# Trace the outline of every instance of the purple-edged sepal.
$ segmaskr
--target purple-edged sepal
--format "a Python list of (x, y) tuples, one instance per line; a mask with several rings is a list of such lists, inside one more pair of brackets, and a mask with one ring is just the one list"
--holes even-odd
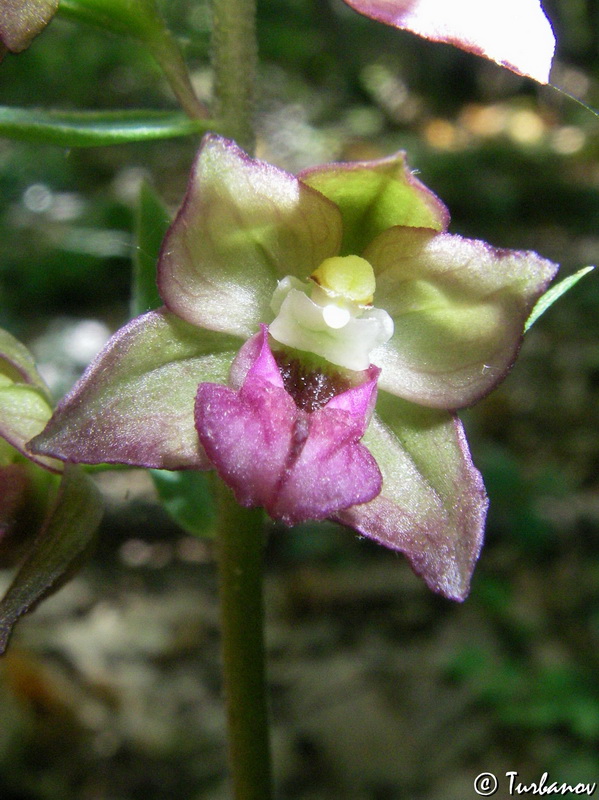
[(481, 476), (473, 465), (460, 421), (449, 413), (420, 407), (380, 391), (377, 408), (363, 441), (376, 459), (383, 476), (383, 487), (378, 497), (366, 504), (350, 508), (336, 515), (338, 520), (380, 543), (406, 554), (416, 574), (421, 575), (431, 589), (451, 599), (462, 600), (468, 595), (471, 576), (482, 545), (485, 518), (488, 503)]
[(114, 335), (71, 392), (62, 400), (45, 430), (28, 445), (32, 451), (75, 463), (118, 463), (166, 469), (207, 468), (211, 467), (199, 444), (194, 425), (193, 404), (198, 383), (207, 380), (225, 380), (232, 360), (239, 344), (234, 338), (190, 326), (163, 308), (138, 317)]
[(473, 404), (493, 389), (505, 376), (513, 364), (522, 340), (524, 325), (535, 303), (545, 290), (557, 271), (556, 265), (532, 252), (497, 249), (484, 242), (430, 230), (395, 226), (378, 235), (365, 250), (364, 257), (373, 265), (377, 283), (377, 301), (390, 315), (394, 323), (394, 335), (386, 344), (372, 352), (372, 361), (383, 369), (379, 382), (382, 389), (421, 405), (452, 410)]

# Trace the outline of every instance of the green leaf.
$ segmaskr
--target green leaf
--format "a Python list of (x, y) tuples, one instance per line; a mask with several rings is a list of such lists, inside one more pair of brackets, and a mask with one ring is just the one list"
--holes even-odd
[(595, 266), (589, 266), (579, 270), (574, 274), (569, 276), (550, 288), (546, 293), (542, 295), (533, 308), (525, 324), (524, 331), (526, 333), (542, 314), (562, 296), (574, 286), (586, 275), (594, 270)]
[(21, 567), (0, 604), (0, 654), (4, 653), (13, 628), (20, 617), (32, 609), (40, 600), (60, 587), (85, 553), (100, 522), (102, 511), (102, 504), (100, 494), (94, 483), (77, 466), (67, 465), (54, 503), (36, 540), (30, 553)]
[(201, 133), (211, 128), (211, 120), (192, 120), (180, 112), (145, 110), (101, 111), (51, 111), (0, 106), (0, 136), (29, 142), (53, 144), (65, 147), (82, 147), (101, 146), (139, 141), (147, 141)]
[(163, 238), (170, 223), (170, 217), (157, 194), (148, 183), (142, 184), (136, 218), (136, 229), (135, 233), (136, 245), (134, 264), (131, 309), (132, 316), (136, 316), (149, 310), (159, 307), (162, 303), (158, 290), (156, 280), (156, 265)]
[(209, 473), (196, 471), (186, 471), (174, 472), (159, 470), (151, 470), (151, 475), (163, 506), (171, 516), (184, 530), (193, 535), (206, 538), (213, 538), (215, 534), (215, 527), (217, 515), (215, 502), (211, 490)]

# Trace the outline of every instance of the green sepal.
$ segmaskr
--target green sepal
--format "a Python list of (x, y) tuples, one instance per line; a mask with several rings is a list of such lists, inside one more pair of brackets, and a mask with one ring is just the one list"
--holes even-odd
[(100, 493), (93, 482), (79, 467), (67, 464), (56, 496), (29, 554), (20, 568), (0, 604), (0, 654), (4, 653), (10, 636), (17, 621), (41, 600), (63, 585), (88, 549), (101, 518), (102, 504)]
[(298, 175), (300, 180), (320, 192), (337, 205), (342, 214), (344, 235), (340, 255), (361, 254), (370, 241), (387, 229), (397, 225), (427, 228), (440, 231), (446, 229), (449, 221), (449, 214), (443, 203), (413, 175), (408, 166), (403, 152), (399, 152), (391, 157), (368, 162), (330, 164), (306, 170)]
[[(162, 304), (156, 283), (156, 264), (164, 235), (170, 223), (170, 217), (161, 200), (148, 182), (144, 182), (141, 187), (136, 217), (136, 243), (131, 308), (133, 316), (155, 308)], [(187, 532), (200, 537), (213, 537), (216, 518), (216, 510), (210, 488), (210, 478), (206, 473), (194, 470), (179, 471), (153, 470), (150, 473), (162, 505), (172, 518)]]
[(190, 119), (180, 112), (145, 110), (93, 111), (59, 111), (17, 108), (8, 106), (0, 106), (0, 136), (27, 142), (52, 144), (67, 147), (84, 147), (101, 146), (141, 141), (148, 141), (202, 133), (214, 127), (209, 120)]
[(278, 281), (289, 274), (304, 280), (327, 258), (337, 254), (341, 238), (341, 216), (334, 204), (290, 174), (265, 162), (250, 158), (234, 142), (215, 135), (207, 135), (203, 140), (191, 173), (185, 198), (165, 239), (158, 269), (158, 282), (161, 296), (169, 310), (193, 325), (229, 333), (246, 339), (257, 331), (259, 324), (272, 320), (271, 300)]
[(6, 330), (0, 328), (0, 374), (8, 378), (13, 382), (25, 383), (37, 388), (49, 401), (49, 394), (46, 384), (38, 372), (35, 361), (29, 350)]

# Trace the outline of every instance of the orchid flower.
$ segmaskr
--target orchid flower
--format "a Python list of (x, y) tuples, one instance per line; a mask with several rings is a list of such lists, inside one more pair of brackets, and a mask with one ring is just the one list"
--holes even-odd
[(211, 134), (202, 143), (182, 205), (163, 242), (158, 268), (158, 286), (165, 306), (139, 316), (116, 333), (56, 411), (47, 428), (28, 445), (33, 452), (75, 463), (119, 463), (166, 469), (215, 469), (244, 506), (264, 506), (272, 518), (287, 524), (329, 518), (404, 554), (431, 588), (451, 598), (464, 599), (481, 545), (487, 501), (480, 473), (474, 468), (456, 409), (471, 404), (489, 392), (508, 372), (519, 348), (527, 315), (557, 270), (554, 265), (533, 253), (497, 250), (486, 244), (447, 233), (448, 210), (408, 169), (402, 153), (377, 161), (327, 164), (295, 175), (246, 155), (233, 142)]
[(553, 31), (539, 0), (344, 0), (348, 5), (363, 15), (391, 26), (406, 30), (431, 40), (454, 45), (462, 49), (488, 58), (521, 75), (530, 77), (543, 84), (548, 83), (555, 46)]
[(7, 51), (18, 53), (26, 49), (34, 38), (42, 31), (51, 20), (58, 7), (58, 0), (0, 0), (0, 60)]

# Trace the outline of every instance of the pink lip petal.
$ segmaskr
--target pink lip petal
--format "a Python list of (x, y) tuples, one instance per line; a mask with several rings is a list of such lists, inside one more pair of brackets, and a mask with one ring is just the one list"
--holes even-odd
[(380, 491), (381, 479), (376, 461), (359, 441), (364, 432), (371, 410), (378, 371), (374, 368), (371, 380), (334, 398), (323, 408), (311, 414), (300, 409), (282, 386), (282, 380), (269, 346), (266, 326), (262, 326), (262, 331), (242, 348), (241, 362), (253, 351), (256, 360), (247, 370), (244, 382), (238, 391), (218, 384), (203, 383), (199, 386), (196, 399), (196, 425), (201, 443), (222, 478), (232, 489), (241, 505), (263, 505), (273, 518), (290, 525), (309, 520), (324, 519), (339, 510), (371, 499)]
[(326, 407), (309, 416), (307, 437), (300, 453), (286, 474), (271, 514), (290, 525), (307, 520), (322, 520), (341, 510), (372, 500), (381, 491), (382, 479), (377, 463), (366, 447), (358, 442), (365, 425), (362, 419), (353, 417), (349, 413)]

